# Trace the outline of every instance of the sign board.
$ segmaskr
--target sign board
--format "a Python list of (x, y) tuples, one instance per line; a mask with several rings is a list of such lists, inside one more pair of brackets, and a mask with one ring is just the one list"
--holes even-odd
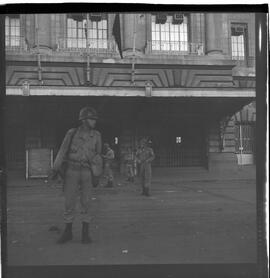
[(53, 161), (53, 151), (52, 149), (44, 148), (34, 148), (26, 150), (26, 178), (43, 178), (48, 177), (49, 172), (52, 167)]

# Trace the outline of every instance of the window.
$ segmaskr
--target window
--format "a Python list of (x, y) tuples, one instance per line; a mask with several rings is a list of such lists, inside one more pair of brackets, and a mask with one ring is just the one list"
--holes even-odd
[(179, 144), (182, 142), (182, 138), (180, 137), (176, 137), (176, 143)]
[(20, 46), (20, 20), (19, 15), (10, 15), (5, 17), (5, 45), (8, 46)]
[(176, 13), (168, 15), (164, 14), (160, 14), (152, 15), (152, 50), (161, 51), (173, 51), (188, 52), (188, 19), (186, 15)]
[(94, 48), (95, 49), (104, 49), (108, 48), (108, 41), (107, 37), (108, 35), (107, 16), (104, 14), (96, 14), (94, 17), (93, 14), (89, 14), (88, 29), (87, 26), (87, 16), (82, 14), (70, 14), (67, 19), (67, 48), (86, 48), (86, 41), (88, 41), (88, 45), (90, 49)]
[(255, 125), (251, 123), (237, 123), (236, 126), (235, 130), (236, 150), (237, 153), (254, 153), (255, 151)]
[(245, 59), (247, 56), (247, 25), (245, 24), (232, 24), (231, 29), (231, 43), (232, 59), (237, 60), (245, 60)]

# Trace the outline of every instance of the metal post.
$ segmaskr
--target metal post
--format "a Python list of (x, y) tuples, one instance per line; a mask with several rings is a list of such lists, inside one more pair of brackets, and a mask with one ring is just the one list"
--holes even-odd
[(39, 26), (38, 21), (37, 14), (35, 14), (35, 23), (36, 31), (37, 47), (37, 55), (38, 71), (38, 80), (40, 85), (42, 85), (43, 84), (42, 77), (41, 59), (39, 44)]
[(89, 28), (89, 15), (87, 12), (86, 17), (86, 41), (87, 57), (87, 62), (86, 75), (87, 83), (90, 84), (90, 63), (89, 46), (88, 32)]
[(135, 85), (135, 54), (136, 46), (135, 48), (136, 40), (136, 23), (135, 18), (137, 18), (137, 16), (135, 13), (133, 20), (133, 31), (134, 29), (133, 36), (133, 53), (132, 62), (131, 79), (131, 84), (134, 85)]
[(28, 181), (29, 175), (29, 163), (28, 165), (29, 161), (29, 159), (28, 148), (26, 151), (26, 178)]
[(242, 140), (242, 126), (240, 123), (239, 127), (239, 131), (240, 143), (239, 151), (240, 149), (240, 165), (242, 168), (242, 153), (243, 149)]

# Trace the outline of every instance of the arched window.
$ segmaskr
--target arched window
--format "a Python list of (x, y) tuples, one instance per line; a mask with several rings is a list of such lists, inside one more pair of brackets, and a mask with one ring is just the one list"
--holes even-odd
[(104, 49), (108, 48), (108, 22), (106, 14), (89, 14), (89, 20), (87, 25), (87, 14), (69, 14), (67, 18), (67, 48), (85, 48), (87, 47), (86, 43), (88, 42), (88, 47), (91, 49)]
[(7, 47), (11, 46), (13, 47), (20, 46), (21, 39), (20, 26), (20, 18), (19, 14), (16, 14), (12, 15), (7, 15), (5, 18), (5, 44)]

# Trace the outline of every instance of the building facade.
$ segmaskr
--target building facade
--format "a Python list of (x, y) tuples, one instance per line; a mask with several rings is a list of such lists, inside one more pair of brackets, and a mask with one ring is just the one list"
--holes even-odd
[[(156, 158), (153, 166), (165, 168), (202, 167), (210, 171), (222, 170), (234, 171), (238, 164), (254, 163), (255, 117), (255, 14), (247, 13), (182, 13), (177, 11), (172, 13), (120, 13), (120, 27), (118, 31), (121, 43), (121, 50), (113, 34), (116, 14), (36, 14), (6, 15), (5, 25), (6, 35), (6, 160), (7, 168), (20, 170), (30, 176), (45, 176), (67, 130), (78, 124), (78, 113), (81, 108), (87, 105), (95, 107), (100, 115), (97, 127), (102, 133), (103, 141), (111, 144), (116, 153), (116, 168), (123, 170), (123, 157), (128, 148), (136, 149), (139, 139), (143, 136), (149, 136), (156, 154)], [(123, 59), (118, 51), (122, 50)]]

